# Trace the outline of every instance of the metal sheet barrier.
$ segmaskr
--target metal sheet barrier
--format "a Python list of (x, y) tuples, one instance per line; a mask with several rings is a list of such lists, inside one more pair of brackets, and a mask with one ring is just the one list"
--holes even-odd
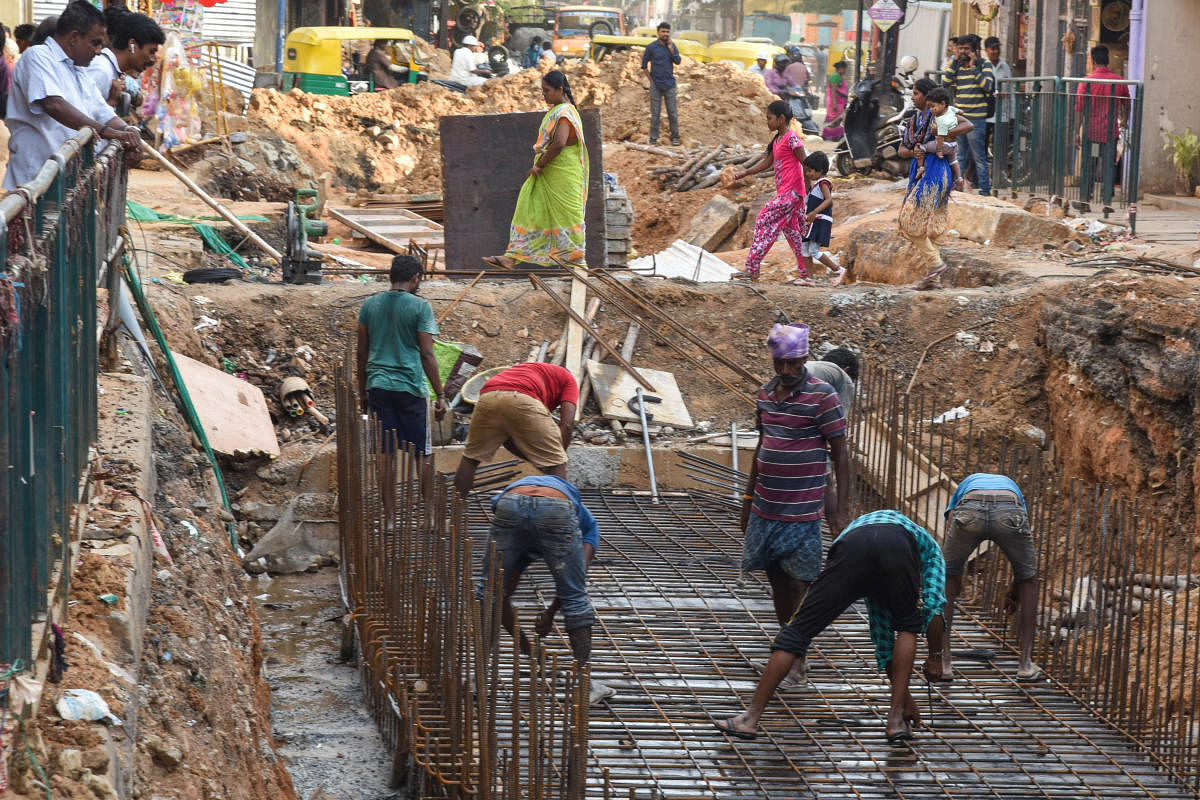
[[(1058, 473), (1041, 447), (974, 431), (974, 417), (953, 418), (954, 403), (926, 390), (910, 396), (898, 375), (870, 367), (861, 376), (851, 435), (857, 463), (856, 490), (858, 509), (898, 508), (943, 539), (945, 533), (944, 510), (958, 480), (974, 472), (997, 472), (1013, 477), (1025, 494), (1039, 554), (1040, 585), (1035, 660), (1052, 678), (1111, 725), (1133, 737), (1194, 790), (1200, 789), (1200, 706), (1195, 702), (1200, 681), (1200, 582), (1191, 537), (1179, 521), (1162, 516), (1154, 507), (1116, 498), (1109, 488), (1092, 486)], [(962, 599), (978, 621), (1016, 648), (1016, 618), (1003, 611), (1012, 578), (1009, 562), (996, 547), (980, 551), (965, 575)]]
[(5, 469), (0, 478), (0, 664), (33, 657), (32, 624), (45, 608), (53, 564), (68, 555), (70, 508), (79, 498), (80, 481), (96, 431), (97, 345), (97, 281), (100, 270), (121, 254), (119, 227), (124, 219), (126, 180), (123, 152), (112, 144), (95, 156), (91, 130), (83, 130), (65, 144), (42, 168), (35, 179), (0, 201), (4, 224), (0, 229), (0, 251), (5, 257), (0, 279), (0, 463)]
[[(1040, 76), (998, 80), (996, 94), (997, 115), (993, 140), (992, 184), (998, 191), (1025, 192), (1090, 204), (1097, 210), (1121, 205), (1136, 215), (1142, 124), (1143, 86), (1136, 81)], [(1108, 96), (1120, 90), (1129, 93), (1129, 98)]]

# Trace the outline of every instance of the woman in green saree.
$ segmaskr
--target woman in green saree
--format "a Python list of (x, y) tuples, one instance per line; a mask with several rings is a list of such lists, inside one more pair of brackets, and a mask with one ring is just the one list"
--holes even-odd
[(510, 240), (505, 255), (483, 259), (490, 265), (506, 269), (514, 268), (521, 262), (551, 266), (553, 258), (582, 265), (584, 261), (585, 243), (584, 219), (588, 181), (588, 156), (583, 137), (582, 123), (565, 74), (553, 69), (543, 77), (541, 86), (544, 99), (551, 107), (542, 120), (534, 147), (535, 159), (520, 192), (510, 228)]

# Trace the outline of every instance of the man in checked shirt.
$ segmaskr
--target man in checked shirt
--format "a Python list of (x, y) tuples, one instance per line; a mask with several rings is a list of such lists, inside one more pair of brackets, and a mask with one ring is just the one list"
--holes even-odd
[(811, 641), (859, 598), (866, 598), (870, 631), (878, 667), (887, 672), (891, 686), (891, 700), (885, 731), (888, 743), (897, 745), (913, 738), (913, 726), (919, 723), (919, 712), (908, 688), (919, 634), (925, 633), (930, 651), (924, 669), (926, 676), (940, 675), (944, 643), (945, 564), (940, 548), (929, 533), (898, 511), (885, 510), (862, 515), (848, 525), (830, 549), (827, 564), (790, 621), (776, 637), (771, 647), (772, 653), (747, 711), (731, 718), (712, 720), (717, 729), (740, 740), (757, 739), (757, 724), (771, 696), (797, 660), (805, 658)]

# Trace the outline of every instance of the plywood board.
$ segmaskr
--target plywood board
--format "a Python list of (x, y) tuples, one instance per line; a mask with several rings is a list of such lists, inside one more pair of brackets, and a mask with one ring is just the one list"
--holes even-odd
[(280, 451), (273, 424), (262, 391), (254, 385), (181, 354), (176, 354), (174, 358), (213, 450), (219, 453), (231, 456), (257, 453), (278, 456)]
[[(639, 421), (639, 415), (627, 405), (629, 400), (636, 397), (637, 382), (621, 366), (602, 363), (589, 359), (586, 363), (587, 372), (591, 381), (592, 389), (604, 417), (624, 421)], [(653, 414), (653, 424), (688, 429), (694, 426), (672, 373), (637, 366), (637, 370), (656, 390), (646, 393), (661, 398), (662, 402), (658, 404), (646, 404), (647, 412)]]

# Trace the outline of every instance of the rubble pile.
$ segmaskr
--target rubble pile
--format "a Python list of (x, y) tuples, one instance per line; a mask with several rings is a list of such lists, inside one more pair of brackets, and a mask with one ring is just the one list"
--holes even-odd
[[(278, 137), (294, 145), (314, 173), (332, 172), (336, 183), (347, 188), (419, 193), (440, 190), (441, 145), (438, 122), (441, 116), (545, 110), (540, 88), (542, 71), (526, 70), (459, 93), (431, 83), (402, 86), (390, 92), (337, 97), (259, 89), (251, 97), (246, 123), (249, 134)], [(750, 145), (765, 137), (762, 109), (773, 99), (757, 77), (726, 64), (700, 64), (686, 58), (677, 70), (680, 127), (687, 146)], [(602, 133), (607, 141), (641, 139), (648, 134), (649, 95), (640, 68), (640, 50), (616, 54), (605, 63), (583, 62), (564, 66), (580, 108), (602, 107)]]

